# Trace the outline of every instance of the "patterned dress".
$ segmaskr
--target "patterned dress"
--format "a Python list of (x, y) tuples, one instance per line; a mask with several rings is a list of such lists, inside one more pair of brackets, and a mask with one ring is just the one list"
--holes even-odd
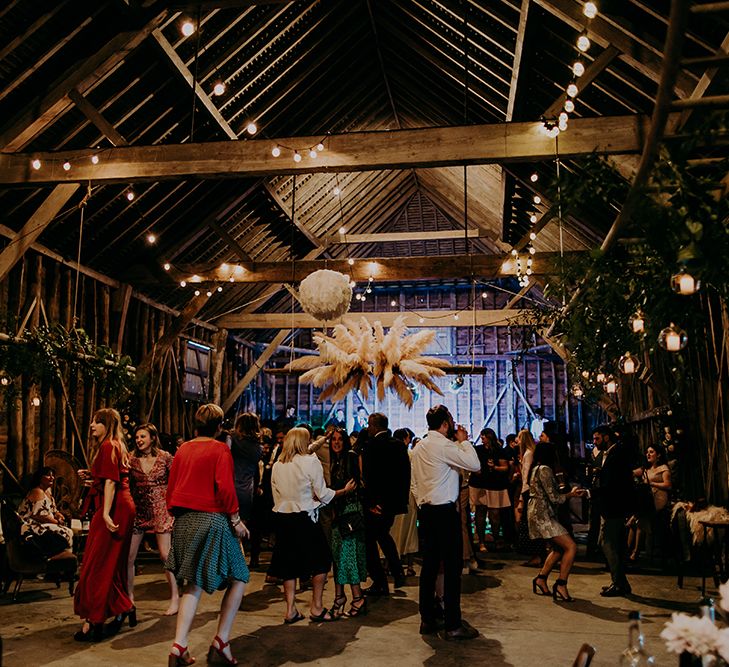
[(34, 535), (39, 538), (48, 532), (54, 533), (65, 540), (67, 544), (65, 548), (70, 549), (72, 545), (73, 533), (69, 527), (52, 523), (47, 523), (37, 519), (38, 516), (42, 517), (47, 516), (53, 519), (58, 510), (54, 500), (48, 493), (44, 493), (42, 499), (34, 502), (27, 497), (21, 502), (18, 508), (18, 513), (23, 521), (20, 534), (24, 537), (30, 534)]
[(552, 469), (544, 465), (537, 465), (533, 470), (529, 486), (528, 518), (529, 534), (532, 539), (540, 538), (549, 539), (562, 535), (568, 532), (557, 520), (557, 506), (567, 499), (566, 494), (560, 494), (558, 485)]
[(141, 458), (133, 455), (130, 459), (130, 474), (131, 490), (136, 508), (136, 515), (134, 527), (134, 533), (150, 532), (159, 533), (168, 533), (172, 531), (174, 519), (167, 510), (166, 501), (166, 496), (169, 474), (173, 458), (169, 453), (163, 450), (159, 450), (154, 463), (148, 474), (142, 470)]

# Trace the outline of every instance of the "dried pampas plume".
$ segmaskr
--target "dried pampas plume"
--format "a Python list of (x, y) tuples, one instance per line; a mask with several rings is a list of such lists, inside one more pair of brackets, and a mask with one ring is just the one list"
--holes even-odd
[(407, 336), (403, 317), (399, 317), (386, 335), (380, 322), (376, 321), (373, 327), (364, 317), (356, 324), (340, 324), (335, 326), (332, 337), (317, 333), (314, 338), (319, 350), (319, 356), (308, 356), (299, 358), (286, 366), (286, 370), (302, 370), (307, 371), (299, 378), (302, 382), (325, 388), (319, 398), (320, 402), (330, 398), (334, 402), (341, 400), (352, 390), (358, 389), (367, 399), (374, 375), (379, 400), (383, 400), (387, 389), (393, 390), (407, 407), (412, 407), (414, 400), (410, 382), (414, 381), (442, 395), (433, 378), (445, 375), (443, 368), (450, 365), (447, 361), (420, 355), (436, 336), (434, 330), (424, 330)]

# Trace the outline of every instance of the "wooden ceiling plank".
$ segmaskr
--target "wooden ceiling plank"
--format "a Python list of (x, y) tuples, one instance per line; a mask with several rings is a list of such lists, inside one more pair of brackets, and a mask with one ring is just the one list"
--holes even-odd
[[(314, 160), (307, 158), (298, 163), (285, 157), (276, 158), (271, 155), (271, 145), (315, 145), (322, 137), (306, 137), (110, 148), (104, 151), (98, 165), (84, 164), (83, 156), (89, 151), (66, 151), (62, 153), (0, 154), (0, 183), (8, 185), (55, 183), (90, 180), (98, 183), (197, 177), (267, 176), (281, 174), (375, 170), (545, 160), (554, 157), (554, 141), (544, 133), (541, 122), (513, 122), (461, 127), (426, 128), (380, 132), (354, 132), (326, 137), (326, 150)], [(622, 116), (572, 119), (569, 131), (560, 138), (560, 154), (565, 159), (595, 152), (606, 154), (636, 153), (641, 149), (647, 119), (643, 116)], [(63, 170), (59, 162), (62, 157), (78, 165), (72, 172)], [(31, 157), (38, 157), (45, 166), (37, 171), (30, 167)]]
[(41, 28), (61, 10), (68, 4), (69, 0), (61, 0), (51, 8), (46, 11), (37, 19), (24, 31), (18, 35), (5, 45), (0, 51), (0, 61), (5, 58), (28, 38)]

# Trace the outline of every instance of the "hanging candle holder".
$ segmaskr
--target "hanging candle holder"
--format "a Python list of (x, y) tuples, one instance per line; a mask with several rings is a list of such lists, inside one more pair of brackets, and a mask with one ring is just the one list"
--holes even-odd
[(609, 394), (616, 394), (617, 392), (618, 384), (616, 380), (611, 376), (607, 376), (604, 386), (604, 390)]
[(687, 296), (692, 295), (699, 291), (701, 284), (700, 280), (696, 279), (692, 274), (687, 271), (686, 267), (682, 267), (677, 273), (672, 276), (671, 281), (671, 286), (674, 292), (678, 294)]
[(670, 352), (677, 352), (683, 350), (686, 346), (688, 342), (688, 337), (685, 331), (673, 323), (659, 332), (658, 341), (659, 345), (664, 349)]
[(644, 334), (646, 330), (646, 323), (647, 325), (645, 314), (639, 310), (630, 317), (629, 321), (629, 325), (633, 333), (640, 334)]
[(640, 366), (640, 362), (636, 358), (632, 356), (630, 352), (626, 352), (619, 360), (618, 365), (621, 372), (626, 375), (630, 375), (636, 373)]

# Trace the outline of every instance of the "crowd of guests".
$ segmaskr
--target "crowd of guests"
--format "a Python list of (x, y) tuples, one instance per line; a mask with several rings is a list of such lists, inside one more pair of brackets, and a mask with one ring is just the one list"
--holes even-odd
[[(339, 411), (321, 432), (297, 422), (291, 409), (270, 429), (263, 428), (255, 414), (239, 415), (232, 430), (223, 430), (224, 413), (216, 404), (201, 405), (195, 416), (195, 437), (179, 446), (174, 456), (163, 449), (154, 424), (137, 426), (132, 447), (126, 444), (118, 412), (107, 407), (94, 414), (90, 431), (91, 469), (81, 472), (89, 489), (85, 505), (93, 512), (73, 608), (84, 621), (74, 639), (95, 642), (137, 622), (134, 600), (135, 559), (145, 534), (154, 534), (169, 584), (170, 598), (165, 614), (178, 616), (169, 665), (190, 665), (194, 661), (186, 646), (201, 594), (225, 590), (207, 661), (222, 664), (237, 664), (230, 650), (230, 632), (252, 567), (259, 567), (263, 539), (274, 544), (266, 581), (282, 585), (285, 625), (308, 619), (322, 623), (368, 614), (368, 598), (390, 595), (389, 574), (398, 589), (414, 574), (412, 555), (420, 552), (419, 603), (422, 635), (443, 631), (446, 640), (471, 639), (479, 633), (460, 617), (461, 576), (479, 568), (477, 553), (514, 549), (525, 553), (539, 570), (532, 582), (532, 592), (569, 603), (568, 579), (577, 552), (567, 505), (572, 498), (590, 497), (592, 549), (599, 543), (612, 578), (601, 594), (608, 597), (631, 593), (625, 566), (667, 533), (671, 473), (660, 445), (648, 446), (643, 465), (615, 430), (604, 426), (594, 430), (589, 490), (574, 482), (568, 451), (556, 434), (543, 431), (536, 442), (529, 428), (500, 441), (494, 430), (485, 427), (474, 443), (442, 404), (427, 412), (428, 433), (420, 440), (410, 429), (390, 430), (386, 414), (357, 415), (356, 430), (348, 435)], [(73, 534), (52, 500), (53, 469), (43, 467), (19, 510), (25, 527), (50, 559), (70, 553)], [(296, 606), (297, 582), (313, 590), (307, 614)], [(334, 600), (325, 607), (324, 588), (330, 570), (334, 580)], [(548, 577), (556, 566), (560, 575), (550, 587)]]

